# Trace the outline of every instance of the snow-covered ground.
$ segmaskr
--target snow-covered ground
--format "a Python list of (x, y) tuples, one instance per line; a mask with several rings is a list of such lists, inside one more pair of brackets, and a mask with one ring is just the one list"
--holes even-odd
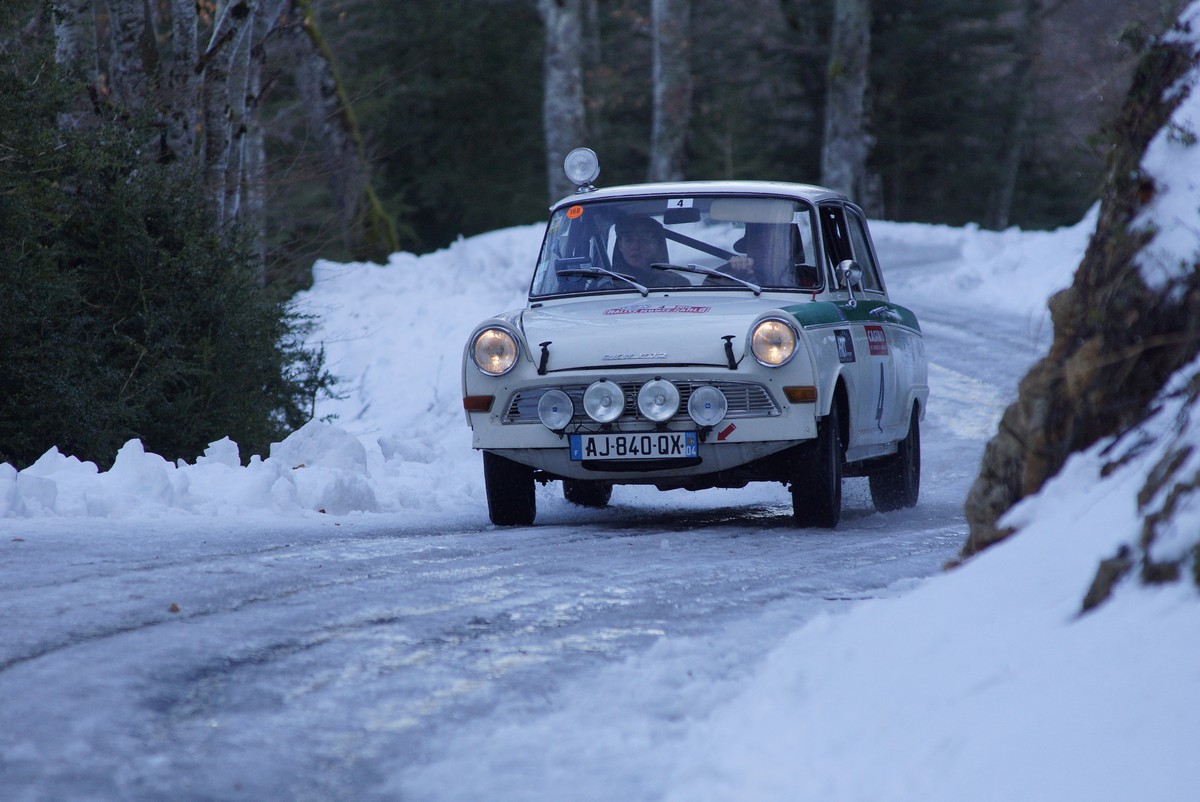
[[(299, 301), (322, 319), (318, 333), (346, 395), (319, 408), (333, 423), (313, 422), (244, 467), (235, 443), (219, 440), (192, 463), (172, 464), (130, 442), (107, 473), (53, 450), (26, 471), (0, 464), (0, 579), (33, 595), (0, 593), (0, 799), (211, 798), (236, 775), (237, 798), (354, 798), (354, 787), (306, 785), (316, 769), (256, 741), (276, 721), (303, 729), (300, 744), (327, 742), (323, 753), (367, 768), (354, 776), (377, 797), (462, 799), (877, 800), (1177, 800), (1197, 798), (1190, 739), (1200, 728), (1200, 600), (1191, 582), (1151, 588), (1126, 580), (1102, 607), (1081, 615), (1081, 602), (1099, 563), (1140, 536), (1138, 497), (1148, 472), (1168, 448), (1194, 444), (1193, 412), (1168, 397), (1139, 433), (1074, 456), (1057, 478), (1006, 516), (1020, 533), (954, 570), (854, 601), (848, 609), (800, 617), (765, 658), (731, 666), (752, 642), (787, 625), (764, 582), (764, 567), (794, 548), (768, 536), (753, 544), (768, 555), (741, 569), (718, 538), (611, 539), (627, 569), (665, 572), (655, 605), (713, 604), (732, 591), (764, 609), (763, 618), (704, 635), (710, 642), (663, 638), (657, 629), (591, 635), (586, 648), (617, 657), (607, 670), (555, 689), (551, 715), (495, 714), (442, 738), (423, 762), (389, 773), (385, 759), (357, 754), (361, 733), (304, 730), (318, 713), (287, 715), (288, 692), (264, 701), (250, 686), (207, 685), (209, 675), (279, 657), (254, 651), (186, 672), (189, 697), (138, 699), (162, 713), (205, 708), (195, 695), (226, 696), (223, 711), (265, 711), (243, 738), (224, 736), (215, 780), (205, 781), (204, 720), (184, 717), (169, 734), (190, 733), (182, 753), (107, 731), (144, 679), (138, 654), (154, 656), (154, 676), (170, 674), (188, 631), (219, 655), (232, 640), (303, 631), (303, 622), (331, 614), (297, 586), (270, 587), (277, 532), (309, 547), (279, 560), (329, 561), (339, 572), (327, 582), (362, 589), (362, 610), (340, 601), (332, 616), (348, 620), (313, 639), (281, 634), (277, 651), (294, 664), (399, 619), (378, 600), (422, 571), (448, 587), (468, 581), (462, 600), (478, 608), (467, 629), (512, 625), (522, 639), (539, 627), (490, 610), (497, 600), (541, 585), (556, 570), (578, 583), (578, 605), (646, 606), (572, 563), (580, 515), (554, 508), (546, 553), (564, 555), (561, 567), (504, 562), (534, 531), (477, 529), (430, 542), (415, 535), (387, 542), (369, 522), (409, 518), (429, 532), (487, 518), (480, 475), (459, 404), (460, 347), (478, 319), (522, 304), (540, 225), (480, 235), (428, 256), (395, 255), (388, 266), (317, 264), (314, 288)], [(1095, 221), (1093, 216), (1057, 232), (1000, 232), (880, 222), (872, 225), (893, 296), (930, 317), (930, 338), (976, 328), (980, 345), (931, 358), (931, 469), (933, 503), (965, 489), (987, 431), (1012, 392), (955, 369), (953, 359), (985, 362), (1003, 373), (1029, 363), (1034, 352), (1011, 353), (1011, 337), (987, 346), (990, 327), (1023, 331), (1028, 342), (1048, 343), (1047, 297), (1069, 283)], [(165, 630), (174, 607), (120, 640), (121, 622), (80, 639), (75, 627), (112, 609), (141, 610), (146, 590), (112, 586), (144, 570), (148, 586), (164, 562), (200, 609), (225, 610), (217, 629)], [(1170, 167), (1183, 140), (1167, 138), (1153, 148), (1149, 165), (1165, 176), (1150, 220), (1166, 231), (1153, 255), (1161, 272), (1196, 253), (1193, 185)], [(372, 660), (306, 678), (328, 706), (379, 673), (394, 677), (435, 653), (407, 635), (374, 648)], [(839, 570), (852, 570), (857, 549), (864, 563), (922, 551), (921, 538), (889, 543), (887, 517), (850, 541), (812, 539), (810, 557), (828, 548)], [(636, 532), (639, 504), (663, 521), (687, 521), (700, 497), (636, 491), (617, 514)], [(512, 672), (544, 659), (545, 640), (487, 656), (489, 671)], [(410, 718), (399, 699), (374, 697), (371, 724), (403, 730)], [(696, 594), (694, 573), (672, 582), (668, 570), (696, 559), (717, 590)], [(631, 701), (653, 705), (653, 728), (627, 730), (616, 719), (634, 714)], [(73, 762), (112, 775), (89, 792), (72, 783)], [(423, 715), (474, 686), (465, 680), (424, 698)], [(572, 621), (575, 604), (544, 611), (547, 632)], [(109, 672), (82, 684), (80, 659), (103, 661)], [(41, 659), (77, 646), (82, 654), (35, 674)], [(368, 538), (330, 538), (331, 523), (366, 529)], [(438, 575), (449, 550), (476, 560)], [(343, 548), (361, 555), (361, 570), (332, 557)], [(1200, 527), (1200, 511), (1181, 511), (1179, 528)], [(1162, 549), (1186, 547), (1196, 536), (1179, 531)], [(717, 514), (736, 517), (737, 496), (727, 495)], [(429, 592), (411, 614), (439, 612)], [(180, 766), (187, 768), (188, 793), (171, 785)], [(612, 788), (596, 778), (597, 766), (611, 765)], [(254, 615), (263, 594), (276, 602)]]
[[(661, 797), (680, 800), (817, 799), (1183, 799), (1194, 789), (1186, 751), (1200, 722), (1200, 606), (1189, 583), (1150, 590), (1128, 583), (1102, 608), (1081, 618), (1079, 605), (1098, 563), (1139, 531), (1136, 494), (1153, 453), (1140, 455), (1101, 480), (1098, 450), (1074, 458), (1061, 476), (1011, 514), (1023, 533), (955, 570), (900, 593), (857, 602), (847, 614), (819, 614), (786, 638), (756, 670), (709, 691), (720, 695), (669, 745), (603, 743), (617, 763), (654, 766)], [(0, 465), (0, 545), (9, 551), (91, 529), (111, 562), (143, 559), (144, 539), (161, 531), (163, 548), (180, 551), (178, 523), (192, 520), (248, 543), (273, 526), (410, 514), (415, 520), (486, 518), (479, 469), (458, 404), (460, 348), (473, 324), (495, 311), (521, 304), (539, 225), (481, 235), (425, 257), (397, 254), (388, 266), (317, 264), (315, 286), (301, 302), (322, 317), (320, 331), (335, 371), (346, 378), (344, 400), (324, 404), (319, 414), (338, 416), (334, 424), (312, 423), (243, 468), (235, 444), (220, 440), (193, 463), (172, 464), (130, 442), (107, 473), (54, 451), (21, 473)], [(930, 308), (987, 310), (963, 319), (1003, 315), (1044, 345), (1049, 324), (1044, 308), (1047, 295), (1068, 283), (1094, 223), (1055, 232), (996, 232), (880, 222), (873, 225), (894, 295)], [(546, 753), (545, 771), (570, 778), (571, 729), (582, 725), (569, 706), (559, 715), (506, 735)], [(451, 799), (487, 792), (482, 779), (433, 765), (408, 786)], [(933, 408), (956, 410), (949, 427), (992, 428), (1001, 399), (981, 397), (982, 420), (952, 398), (936, 399)], [(672, 663), (667, 645), (630, 657), (623, 674), (644, 677)], [(935, 393), (996, 392), (936, 364)], [(0, 789), (5, 789), (5, 766), (39, 758), (11, 734), (0, 752)], [(0, 679), (27, 658), (15, 633), (0, 656)], [(68, 752), (90, 749), (82, 729), (64, 724)], [(39, 706), (70, 720), (70, 693)], [(647, 502), (683, 513), (699, 495)], [(5, 798), (43, 799), (37, 788), (11, 787)], [(81, 604), (66, 583), (54, 603)], [(580, 798), (604, 798), (590, 787)], [(921, 264), (941, 265), (934, 276)]]

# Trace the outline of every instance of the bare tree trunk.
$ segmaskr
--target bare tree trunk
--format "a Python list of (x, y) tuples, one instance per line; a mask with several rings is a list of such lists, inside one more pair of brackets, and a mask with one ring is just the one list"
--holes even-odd
[(348, 96), (335, 68), (333, 57), (321, 34), (311, 10), (311, 0), (295, 0), (303, 22), (297, 29), (297, 47), (300, 54), (297, 81), (306, 103), (312, 127), (322, 144), (324, 156), (347, 247), (356, 258), (381, 260), (399, 247), (398, 237), (392, 222), (384, 210), (370, 183), (368, 166), (362, 136)]
[(689, 36), (691, 0), (652, 0), (653, 40), (653, 113), (650, 161), (648, 177), (650, 181), (682, 181), (685, 173), (687, 139), (691, 113), (692, 91)]
[[(266, 162), (263, 132), (259, 120), (265, 57), (264, 41), (277, 29), (285, 10), (293, 22), (302, 65), (299, 80), (327, 157), (348, 244), (353, 253), (376, 258), (399, 248), (394, 226), (368, 183), (363, 144), (350, 105), (312, 18), (309, 0), (104, 0), (53, 0), (57, 56), (61, 64), (77, 67), (92, 80), (92, 99), (64, 116), (63, 126), (84, 125), (104, 86), (111, 90), (110, 102), (123, 113), (156, 110), (162, 131), (157, 160), (164, 162), (181, 159), (200, 174), (214, 224), (224, 232), (234, 222), (245, 221), (256, 228), (259, 255), (265, 255)], [(171, 32), (160, 59), (157, 28)], [(104, 25), (97, 25), (100, 10), (109, 15)], [(154, 15), (163, 14), (161, 27)]]
[(97, 56), (97, 37), (94, 0), (54, 0), (53, 11), (56, 62), (60, 65), (80, 70), (89, 79), (88, 92), (79, 96), (71, 109), (60, 115), (59, 125), (66, 129), (76, 130), (84, 126), (93, 109), (96, 98), (96, 82), (99, 71)]
[(204, 143), (201, 160), (205, 189), (214, 221), (221, 226), (225, 220), (225, 178), (228, 164), (231, 135), (229, 124), (229, 91), (228, 73), (223, 61), (216, 61), (209, 64), (204, 73), (203, 94), (203, 110)]
[(563, 161), (570, 150), (585, 143), (585, 120), (583, 96), (583, 58), (584, 50), (581, 0), (538, 0), (538, 6), (545, 29), (543, 124), (546, 147), (546, 162), (549, 194), (552, 201), (572, 192), (575, 188), (563, 174)]
[(197, 74), (198, 50), (198, 20), (195, 0), (171, 0), (171, 25), (170, 60), (161, 87), (160, 108), (164, 109), (164, 138), (160, 160), (167, 161), (181, 159), (193, 166), (199, 155), (197, 151), (197, 126), (200, 119), (198, 112), (202, 90), (202, 78)]
[[(822, 184), (858, 200), (868, 207), (873, 205), (869, 196), (866, 164), (872, 141), (866, 126), (866, 105), (870, 44), (870, 0), (835, 0), (830, 58), (827, 73), (827, 89), (821, 173)], [(875, 209), (867, 208), (870, 215)]]
[(157, 72), (157, 44), (149, 7), (145, 0), (108, 0), (110, 16), (107, 84), (109, 91), (108, 100), (123, 113), (146, 108), (150, 95), (150, 77)]
[(1003, 141), (1002, 150), (999, 156), (1002, 167), (997, 185), (989, 203), (986, 226), (994, 230), (1005, 230), (1009, 225), (1032, 109), (1034, 90), (1034, 68), (1042, 42), (1043, 13), (1040, 0), (1025, 0), (1021, 10), (1022, 17), (1017, 38), (1018, 56), (1012, 80), (1013, 88), (1012, 114)]
[(241, 35), (235, 40), (236, 46), (230, 54), (229, 89), (229, 123), (230, 137), (228, 162), (226, 166), (224, 212), (227, 220), (240, 219), (242, 203), (242, 195), (245, 184), (245, 163), (246, 135), (250, 122), (249, 103), (253, 44), (256, 34), (255, 28), (261, 14), (261, 5), (248, 17)]
[(255, 17), (256, 34), (251, 50), (247, 86), (247, 103), (243, 141), (244, 165), (243, 171), (244, 203), (242, 216), (255, 231), (254, 245), (259, 267), (258, 283), (264, 286), (266, 282), (266, 163), (265, 140), (261, 116), (261, 105), (264, 88), (263, 83), (266, 56), (265, 39), (275, 30), (281, 9), (277, 7), (269, 10), (259, 9)]

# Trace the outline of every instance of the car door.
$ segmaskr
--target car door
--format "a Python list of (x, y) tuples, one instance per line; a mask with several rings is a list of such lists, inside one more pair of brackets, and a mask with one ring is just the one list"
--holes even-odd
[[(895, 439), (894, 428), (900, 417), (899, 409), (903, 400), (899, 398), (894, 358), (895, 332), (891, 330), (893, 312), (887, 298), (875, 255), (865, 228), (865, 221), (860, 211), (848, 204), (833, 202), (822, 205), (820, 212), (828, 266), (833, 274), (834, 302), (839, 308), (846, 327), (836, 332), (836, 337), (850, 339), (849, 346), (841, 346), (843, 370), (850, 396), (851, 417), (849, 446), (853, 449), (869, 448)], [(846, 259), (854, 260), (862, 270), (861, 287), (848, 288), (837, 273), (836, 266)]]

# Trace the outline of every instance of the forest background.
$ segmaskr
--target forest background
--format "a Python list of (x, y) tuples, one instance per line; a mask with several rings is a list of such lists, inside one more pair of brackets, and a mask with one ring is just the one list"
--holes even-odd
[(9, 346), (0, 360), (11, 388), (0, 400), (0, 460), (25, 465), (55, 443), (104, 465), (130, 436), (166, 457), (194, 457), (212, 437), (230, 435), (254, 452), (303, 420), (315, 394), (330, 389), (319, 353), (303, 347), (303, 323), (288, 315), (286, 298), (309, 283), (314, 259), (383, 259), (393, 250), (431, 251), (463, 236), (540, 220), (550, 202), (567, 193), (560, 165), (568, 149), (585, 144), (600, 153), (603, 185), (650, 180), (743, 178), (822, 183), (846, 192), (879, 219), (1042, 229), (1074, 223), (1097, 198), (1111, 140), (1104, 125), (1127, 91), (1132, 67), (1148, 36), (1166, 29), (1183, 0), (772, 0), (265, 0), (0, 0), (0, 335)]
[[(1124, 96), (1143, 37), (1164, 30), (1182, 5), (1175, 0), (899, 0), (883, 3), (859, 0), (541, 0), (445, 0), (441, 2), (342, 0), (315, 5), (360, 123), (375, 187), (389, 215), (397, 222), (402, 249), (423, 252), (442, 247), (456, 237), (544, 219), (547, 205), (568, 190), (561, 182), (561, 156), (546, 160), (550, 126), (565, 140), (558, 150), (586, 144), (600, 154), (604, 186), (662, 178), (786, 180), (836, 185), (822, 156), (835, 138), (860, 137), (866, 176), (845, 190), (877, 217), (896, 220), (1046, 229), (1075, 223), (1096, 199), (1108, 151), (1103, 129)], [(309, 183), (309, 193), (277, 192), (271, 242), (278, 256), (306, 268), (311, 256), (340, 256), (334, 225), (320, 214), (319, 183)], [(307, 128), (282, 96), (274, 106), (268, 141), (294, 181), (321, 174), (320, 163)], [(579, 92), (584, 119), (547, 121), (547, 97), (564, 39), (579, 42), (580, 74), (562, 93)], [(861, 130), (827, 137), (827, 105), (832, 96), (841, 114), (855, 99), (831, 83), (861, 69)], [(683, 130), (677, 170), (656, 170), (656, 106)], [(659, 45), (681, 55), (687, 75), (671, 109), (669, 64), (656, 66)], [(547, 4), (579, 17), (576, 30), (548, 17)], [(865, 32), (835, 31), (835, 12), (867, 26)], [(683, 31), (655, 25), (656, 12), (675, 20)]]

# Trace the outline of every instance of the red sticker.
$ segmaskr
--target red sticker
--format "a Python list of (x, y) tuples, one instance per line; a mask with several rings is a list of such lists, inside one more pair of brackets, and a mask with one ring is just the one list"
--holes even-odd
[(884, 356), (888, 355), (888, 346), (884, 329), (880, 326), (868, 325), (864, 327), (869, 349), (871, 355), (876, 356)]
[(731, 423), (724, 429), (718, 433), (718, 441), (723, 441), (727, 439), (736, 429), (736, 424)]
[(580, 205), (576, 205), (569, 208), (567, 212), (567, 217), (573, 220), (582, 216), (584, 211), (583, 207)]

